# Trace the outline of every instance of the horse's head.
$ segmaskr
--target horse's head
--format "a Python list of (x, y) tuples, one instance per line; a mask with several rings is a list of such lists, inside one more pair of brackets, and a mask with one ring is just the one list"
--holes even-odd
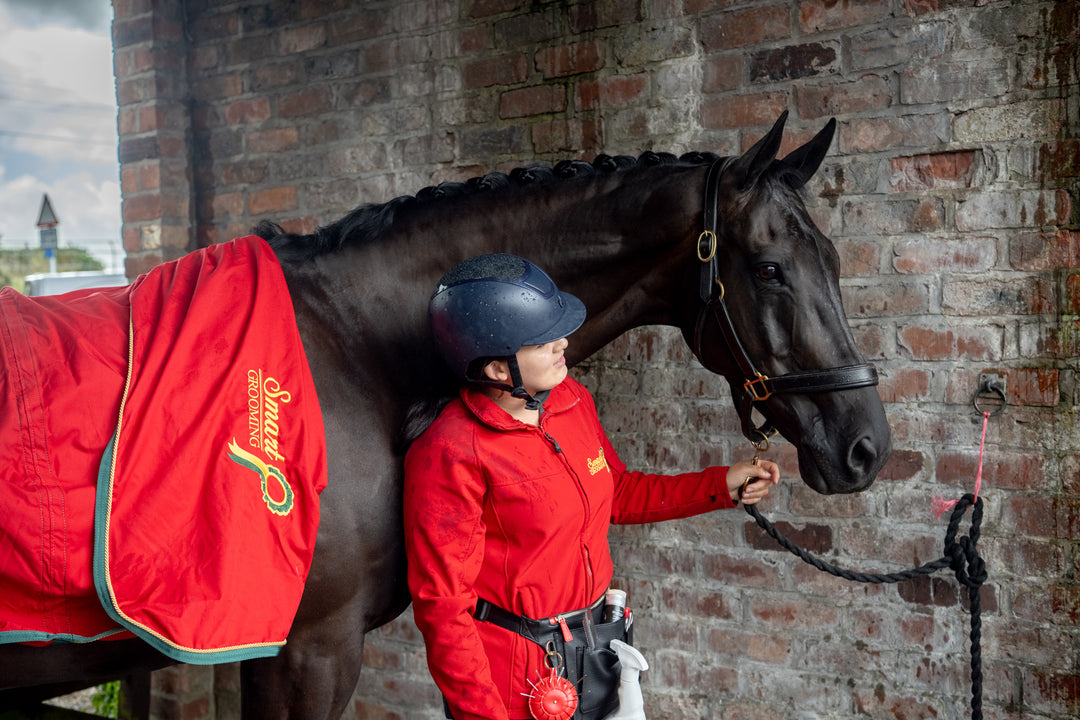
[[(797, 193), (818, 168), (833, 138), (836, 121), (831, 121), (816, 137), (781, 160), (777, 160), (786, 112), (762, 139), (741, 156), (718, 160), (709, 171), (706, 185), (705, 229), (698, 243), (701, 263), (700, 310), (694, 329), (683, 329), (702, 364), (727, 378), (743, 420), (743, 432), (754, 442), (773, 427), (798, 448), (800, 474), (808, 486), (821, 493), (846, 493), (864, 489), (870, 485), (891, 451), (890, 431), (876, 386), (877, 374), (863, 360), (852, 337), (841, 302), (838, 254), (829, 239), (814, 225)], [(763, 414), (766, 423), (756, 428), (751, 417), (752, 408)]]

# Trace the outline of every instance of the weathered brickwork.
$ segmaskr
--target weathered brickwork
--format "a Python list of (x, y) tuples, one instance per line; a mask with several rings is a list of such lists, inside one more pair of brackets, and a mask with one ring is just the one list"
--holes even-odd
[[(808, 139), (830, 116), (839, 119), (838, 139), (805, 196), (817, 223), (834, 241), (842, 259), (844, 299), (856, 340), (879, 371), (896, 450), (873, 489), (857, 496), (820, 497), (798, 482), (794, 451), (784, 442), (770, 451), (788, 476), (763, 509), (803, 544), (842, 564), (864, 570), (898, 571), (941, 556), (944, 525), (929, 513), (932, 495), (954, 497), (973, 488), (982, 422), (971, 405), (981, 371), (1006, 374), (1009, 410), (988, 422), (983, 477), (986, 512), (980, 546), (990, 571), (982, 596), (986, 718), (1056, 720), (1080, 716), (1080, 384), (1080, 3), (1031, 0), (601, 0), (596, 2), (501, 0), (245, 0), (113, 0), (125, 248), (131, 275), (193, 248), (239, 236), (263, 218), (306, 232), (358, 205), (524, 163), (648, 151), (738, 153), (759, 137), (784, 109), (791, 112), (783, 153)], [(637, 641), (653, 667), (643, 678), (650, 719), (967, 718), (967, 597), (949, 573), (897, 586), (859, 586), (820, 573), (779, 550), (740, 510), (660, 525), (612, 530), (618, 584), (627, 589), (638, 617)], [(617, 448), (632, 467), (677, 472), (748, 455), (724, 383), (698, 367), (676, 331), (649, 327), (620, 338), (574, 372), (592, 388)], [(363, 674), (347, 717), (384, 720), (443, 717), (439, 698), (426, 671), (422, 641), (408, 614), (368, 636)], [(155, 710), (159, 718), (234, 717), (236, 672), (168, 671), (156, 681)]]

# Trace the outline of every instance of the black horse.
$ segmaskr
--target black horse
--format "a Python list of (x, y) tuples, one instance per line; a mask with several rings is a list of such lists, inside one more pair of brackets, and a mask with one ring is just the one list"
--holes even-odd
[[(681, 158), (649, 152), (638, 159), (602, 156), (590, 164), (576, 162), (489, 175), (461, 184), (446, 184), (380, 205), (363, 206), (311, 236), (288, 235), (269, 225), (260, 228), (282, 264), (322, 408), (329, 456), (329, 484), (321, 498), (322, 515), (313, 566), (287, 644), (276, 658), (245, 661), (242, 672), (245, 718), (339, 718), (359, 678), (365, 633), (395, 618), (407, 605), (401, 515), (402, 445), (394, 441), (412, 405), (444, 390), (445, 378), (427, 334), (426, 307), (437, 278), (459, 261), (480, 253), (509, 252), (527, 257), (546, 269), (560, 287), (585, 301), (589, 317), (570, 343), (568, 361), (580, 361), (629, 329), (650, 323), (678, 326), (704, 366), (728, 378), (748, 436), (757, 441), (774, 427), (797, 447), (802, 480), (819, 493), (848, 493), (868, 488), (890, 453), (890, 435), (872, 368), (862, 362), (841, 306), (838, 257), (830, 241), (814, 226), (797, 194), (826, 155), (836, 126), (833, 120), (810, 142), (778, 161), (785, 114), (766, 136), (741, 156), (726, 158), (696, 153)], [(78, 645), (0, 645), (0, 689), (79, 682), (84, 685), (171, 663), (140, 640)], [(753, 425), (752, 408), (766, 418), (762, 427)]]

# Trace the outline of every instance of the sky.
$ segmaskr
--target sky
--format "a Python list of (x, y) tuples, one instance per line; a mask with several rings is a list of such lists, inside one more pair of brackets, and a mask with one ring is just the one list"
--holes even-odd
[(57, 229), (60, 247), (83, 246), (106, 264), (106, 270), (122, 269), (121, 218), (115, 88), (111, 36), (112, 9), (110, 0), (0, 0), (0, 248), (38, 247), (39, 237), (36, 222), (46, 192), (60, 224)]

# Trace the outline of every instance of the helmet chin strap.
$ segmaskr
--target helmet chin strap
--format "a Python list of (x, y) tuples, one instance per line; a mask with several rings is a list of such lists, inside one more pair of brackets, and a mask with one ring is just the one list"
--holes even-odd
[(512, 384), (504, 383), (482, 377), (470, 378), (471, 382), (494, 387), (509, 392), (512, 396), (526, 401), (525, 408), (529, 410), (539, 410), (543, 402), (527, 392), (524, 386), (519, 366), (515, 354), (506, 357), (510, 378)]
[(537, 410), (541, 407), (541, 402), (525, 390), (522, 378), (515, 354), (507, 359), (508, 366), (513, 386), (510, 391), (512, 396), (526, 401), (525, 408), (528, 410)]

